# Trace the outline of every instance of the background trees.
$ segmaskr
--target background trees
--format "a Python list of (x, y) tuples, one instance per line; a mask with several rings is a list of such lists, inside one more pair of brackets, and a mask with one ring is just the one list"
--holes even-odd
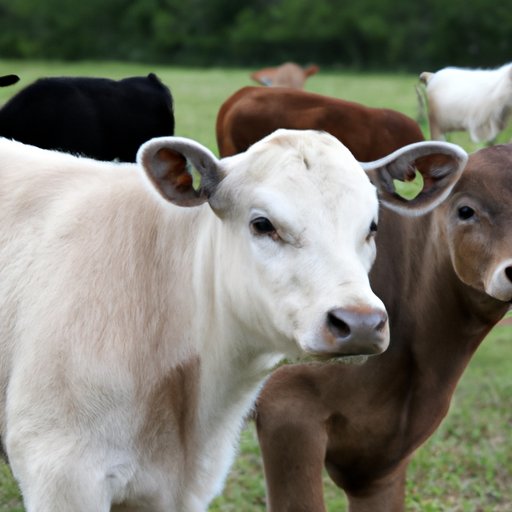
[(425, 0), (418, 2), (383, 0), (334, 1), (330, 0), (136, 0), (86, 0), (79, 2), (68, 0), (0, 0), (0, 56), (5, 58), (84, 59), (113, 59), (207, 66), (216, 65), (251, 66), (291, 60), (356, 69), (391, 70), (406, 70), (433, 69), (447, 65), (478, 66), (496, 66), (512, 60), (512, 11), (504, 2), (496, 3), (485, 0)]

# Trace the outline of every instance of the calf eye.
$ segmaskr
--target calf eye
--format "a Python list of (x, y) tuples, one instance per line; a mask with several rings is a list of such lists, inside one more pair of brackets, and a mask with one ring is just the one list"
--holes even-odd
[(458, 215), (459, 219), (463, 220), (467, 220), (474, 216), (475, 212), (472, 207), (466, 206), (460, 206), (458, 210)]
[(372, 221), (370, 225), (369, 232), (367, 236), (367, 240), (369, 240), (375, 236), (377, 231), (377, 223), (374, 221)]
[(267, 235), (273, 238), (277, 237), (277, 233), (275, 228), (271, 222), (267, 218), (263, 217), (259, 217), (253, 220), (252, 220), (250, 224), (252, 229), (255, 234), (260, 235)]

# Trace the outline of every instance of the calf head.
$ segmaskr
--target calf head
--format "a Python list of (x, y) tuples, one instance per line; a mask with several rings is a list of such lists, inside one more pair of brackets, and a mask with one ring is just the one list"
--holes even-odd
[[(195, 206), (207, 201), (215, 215), (211, 215), (215, 236), (213, 254), (215, 271), (223, 273), (218, 280), (223, 304), (255, 340), (264, 340), (267, 348), (292, 356), (305, 352), (318, 357), (376, 354), (385, 350), (389, 341), (387, 316), (383, 305), (369, 287), (368, 273), (375, 257), (375, 236), (378, 220), (378, 188), (384, 203), (405, 212), (434, 205), (454, 183), (465, 162), (465, 153), (445, 143), (438, 143), (427, 151), (422, 146), (401, 150), (387, 159), (364, 165), (372, 175), (375, 187), (351, 154), (337, 139), (326, 133), (311, 131), (279, 130), (254, 145), (244, 153), (219, 160), (208, 150), (192, 141), (180, 138), (164, 138), (151, 140), (139, 150), (139, 161), (154, 187), (164, 199), (180, 206)], [(443, 162), (442, 170), (429, 169), (424, 171), (426, 183), (433, 176), (437, 176), (426, 192), (407, 202), (392, 189), (392, 179), (409, 179), (416, 159), (436, 151), (451, 155), (451, 166)], [(201, 185), (195, 189), (186, 163), (191, 162), (201, 176)]]
[(466, 170), (447, 201), (434, 214), (440, 217), (439, 224), (444, 226), (454, 271), (462, 282), (472, 288), (500, 301), (512, 302), (512, 240), (510, 233), (512, 222), (512, 144), (485, 148), (470, 156)]

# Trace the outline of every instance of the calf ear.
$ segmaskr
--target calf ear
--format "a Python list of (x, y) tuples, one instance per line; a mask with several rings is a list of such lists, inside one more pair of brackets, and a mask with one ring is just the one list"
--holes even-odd
[[(387, 207), (407, 215), (418, 215), (429, 212), (446, 198), (460, 177), (467, 161), (468, 155), (463, 149), (456, 145), (450, 143), (435, 141), (426, 141), (412, 144), (399, 149), (384, 158), (371, 162), (360, 163), (373, 184), (377, 187), (381, 201)], [(420, 190), (413, 197), (408, 199), (406, 194), (400, 193), (404, 183), (411, 182), (416, 178), (419, 182), (418, 186)]]
[[(214, 192), (218, 184), (224, 177), (219, 167), (219, 161), (209, 149), (190, 139), (179, 137), (163, 137), (152, 139), (142, 145), (137, 154), (137, 161), (142, 167), (150, 182), (164, 199), (180, 206), (196, 206), (206, 201)], [(192, 168), (196, 170), (198, 174), (195, 178), (199, 182), (199, 186), (194, 186), (194, 178)]]

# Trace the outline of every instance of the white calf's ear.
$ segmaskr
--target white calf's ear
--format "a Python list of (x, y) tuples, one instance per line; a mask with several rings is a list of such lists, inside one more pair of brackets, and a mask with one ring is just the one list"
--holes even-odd
[[(412, 144), (399, 149), (384, 158), (371, 162), (360, 163), (374, 185), (377, 187), (381, 201), (387, 207), (407, 215), (418, 215), (429, 212), (445, 199), (459, 179), (466, 164), (468, 157), (467, 153), (457, 145), (445, 142), (435, 141), (425, 141)], [(416, 191), (407, 194), (402, 191), (407, 183), (416, 179), (418, 183)]]
[[(152, 139), (142, 145), (137, 154), (137, 161), (144, 170), (151, 183), (163, 198), (179, 206), (196, 206), (206, 201), (214, 193), (217, 186), (224, 176), (219, 167), (219, 161), (209, 149), (190, 139), (179, 137), (163, 137)], [(200, 184), (194, 188), (194, 177), (192, 173), (192, 167), (197, 171)]]

